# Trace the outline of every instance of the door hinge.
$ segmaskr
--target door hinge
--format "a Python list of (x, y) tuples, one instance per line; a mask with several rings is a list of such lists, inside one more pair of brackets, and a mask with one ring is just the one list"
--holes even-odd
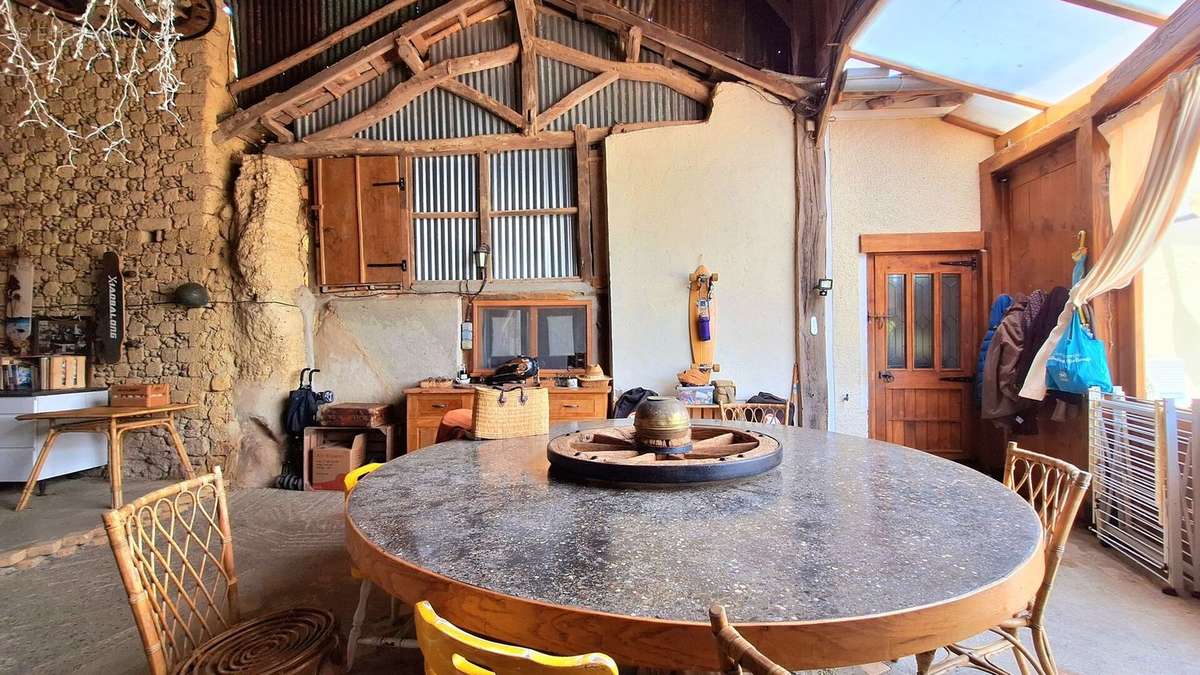
[(405, 178), (401, 178), (397, 181), (387, 182), (380, 182), (372, 183), (372, 187), (398, 187), (402, 191), (406, 190), (406, 182)]
[(940, 262), (941, 265), (968, 268), (972, 270), (977, 270), (978, 262), (976, 258), (968, 258), (970, 259), (963, 260)]

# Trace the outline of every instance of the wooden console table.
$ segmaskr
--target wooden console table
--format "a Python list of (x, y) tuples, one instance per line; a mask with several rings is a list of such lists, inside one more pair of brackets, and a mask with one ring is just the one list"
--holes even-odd
[(22, 421), (44, 421), (50, 423), (49, 431), (15, 509), (19, 512), (25, 508), (38, 481), (41, 470), (58, 436), (62, 434), (83, 432), (105, 434), (108, 442), (109, 471), (112, 490), (112, 506), (115, 510), (123, 504), (122, 483), (122, 439), (126, 432), (163, 426), (168, 431), (186, 477), (193, 478), (194, 474), (183, 443), (174, 422), (175, 413), (198, 407), (194, 404), (175, 404), (155, 407), (121, 407), (105, 406), (19, 415), (16, 419)]
[[(445, 413), (457, 409), (473, 407), (474, 388), (447, 388), (413, 388), (405, 390), (406, 398), (406, 451), (411, 452), (435, 444), (438, 427)], [(551, 422), (602, 420), (607, 418), (609, 405), (610, 388), (596, 389), (553, 387), (542, 387), (549, 391), (549, 417)]]

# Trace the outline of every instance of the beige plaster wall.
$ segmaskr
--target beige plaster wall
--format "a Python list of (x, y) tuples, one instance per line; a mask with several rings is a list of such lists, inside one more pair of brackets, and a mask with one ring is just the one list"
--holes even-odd
[(868, 120), (836, 121), (831, 124), (828, 141), (832, 266), (833, 290), (831, 430), (865, 436), (868, 432), (868, 394), (871, 375), (868, 371), (866, 322), (867, 308), (866, 259), (859, 251), (859, 235), (867, 233), (907, 233), (980, 230), (978, 163), (993, 153), (992, 139), (935, 119)]
[(689, 275), (701, 262), (719, 274), (716, 360), (723, 366), (719, 377), (735, 380), (742, 398), (762, 390), (786, 397), (794, 356), (794, 226), (795, 210), (793, 116), (790, 110), (744, 84), (719, 84), (708, 123), (651, 130), (613, 136), (606, 141), (614, 385), (621, 390), (643, 385), (663, 393), (673, 392), (677, 374), (691, 363), (687, 302)]

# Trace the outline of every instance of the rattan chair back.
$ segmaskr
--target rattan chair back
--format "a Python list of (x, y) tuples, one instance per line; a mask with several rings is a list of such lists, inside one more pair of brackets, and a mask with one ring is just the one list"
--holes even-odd
[(788, 425), (789, 404), (757, 403), (720, 404), (721, 417), (725, 421), (733, 421), (766, 424)]
[(1017, 443), (1009, 443), (1005, 464), (1004, 485), (1029, 501), (1043, 525), (1046, 562), (1045, 577), (1031, 609), (1037, 621), (1042, 616), (1076, 516), (1085, 497), (1092, 475), (1062, 460), (1018, 448)]
[(714, 605), (709, 609), (710, 623), (717, 642), (718, 655), (723, 673), (727, 675), (741, 675), (743, 668), (756, 675), (791, 675), (788, 670), (770, 660), (741, 635), (728, 621), (724, 607), (720, 605)]
[(237, 586), (227, 500), (220, 468), (211, 473), (151, 493), (119, 509), (106, 512), (103, 517), (109, 539), (152, 673), (156, 675), (171, 672), (207, 639), (238, 623)]

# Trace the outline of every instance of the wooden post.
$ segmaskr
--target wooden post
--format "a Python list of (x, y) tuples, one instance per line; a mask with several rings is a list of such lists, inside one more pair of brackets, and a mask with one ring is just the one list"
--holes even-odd
[(591, 284), (594, 277), (593, 270), (591, 199), (591, 177), (589, 161), (589, 147), (587, 127), (581, 123), (574, 127), (577, 183), (577, 218), (579, 250), (579, 269), (581, 278)]
[[(480, 248), (487, 246), (486, 250), (491, 251), (491, 235), (490, 168), (490, 154), (485, 151), (477, 154), (478, 170), (478, 206), (479, 210), (478, 239)], [(491, 269), (490, 265), (482, 271), (484, 279), (491, 277)]]
[(520, 39), (520, 72), (522, 99), (521, 112), (525, 122), (523, 133), (528, 136), (535, 134), (538, 114), (538, 63), (535, 46), (537, 34), (537, 26), (538, 10), (533, 0), (514, 0), (514, 4)]
[(826, 276), (826, 260), (827, 250), (824, 166), (823, 155), (816, 136), (808, 131), (805, 118), (797, 114), (795, 118), (795, 182), (796, 198), (795, 267), (796, 359), (799, 369), (798, 417), (802, 426), (814, 429), (826, 429), (828, 425), (828, 393), (825, 330), (826, 299), (813, 290), (818, 280)]

